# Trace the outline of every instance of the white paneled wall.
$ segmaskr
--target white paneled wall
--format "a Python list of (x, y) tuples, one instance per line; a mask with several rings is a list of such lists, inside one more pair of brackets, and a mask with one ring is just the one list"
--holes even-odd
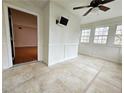
[(52, 45), (53, 44), (49, 45), (49, 65), (48, 63), (49, 66), (60, 62), (64, 60), (64, 45), (62, 44), (56, 44)]
[(65, 44), (65, 48), (64, 46), (65, 50), (65, 56), (64, 54), (66, 60), (67, 59), (73, 58), (78, 56), (77, 52), (78, 54), (78, 44), (76, 43), (74, 44)]
[(78, 44), (55, 44), (53, 45), (49, 45), (49, 65), (48, 63), (49, 66), (54, 64), (62, 62), (69, 59), (74, 58), (78, 56)]
[[(77, 57), (78, 53), (79, 36), (80, 34), (80, 22), (79, 18), (75, 15), (66, 10), (61, 6), (57, 4), (54, 2), (50, 2), (50, 19), (49, 23), (50, 21), (49, 37), (49, 60), (48, 65), (52, 65), (63, 61), (71, 58)], [(60, 26), (56, 24), (56, 19), (61, 16), (68, 17), (69, 21), (67, 25), (68, 26)]]
[[(120, 63), (121, 63), (121, 57), (122, 55), (121, 50), (121, 46), (118, 46), (114, 45), (114, 39), (116, 30), (116, 26), (119, 24), (121, 24), (121, 17), (115, 17), (117, 18), (107, 19), (109, 20), (104, 20), (97, 22), (92, 23), (83, 25), (81, 25), (81, 29), (91, 29), (90, 42), (88, 43), (80, 43), (79, 46), (79, 54), (83, 54), (91, 56), (97, 57), (108, 60), (113, 62)], [(105, 26), (109, 26), (109, 31), (108, 35), (107, 44), (104, 45), (100, 44), (95, 44), (93, 43), (95, 31), (96, 26), (97, 27), (103, 27)]]

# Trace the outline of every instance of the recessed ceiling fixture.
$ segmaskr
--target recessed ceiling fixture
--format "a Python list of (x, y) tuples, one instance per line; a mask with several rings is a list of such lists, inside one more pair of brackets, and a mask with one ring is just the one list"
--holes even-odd
[(110, 8), (102, 5), (113, 1), (115, 0), (92, 0), (90, 4), (91, 5), (84, 6), (74, 7), (73, 10), (84, 8), (87, 8), (92, 7), (82, 16), (85, 16), (93, 10), (93, 9), (98, 7), (99, 9), (105, 12), (109, 10)]

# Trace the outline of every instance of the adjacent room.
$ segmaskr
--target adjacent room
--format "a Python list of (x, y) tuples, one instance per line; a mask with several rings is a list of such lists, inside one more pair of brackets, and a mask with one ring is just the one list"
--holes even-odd
[(3, 29), (2, 30), (2, 93), (122, 93), (122, 0), (3, 0), (2, 5), (2, 17), (3, 15), (2, 25)]
[(37, 59), (37, 17), (33, 15), (23, 12), (13, 9), (9, 8), (8, 12), (10, 17), (9, 22), (9, 23), (11, 30), (10, 29), (11, 36), (12, 50), (13, 64), (25, 63), (26, 62), (36, 61)]

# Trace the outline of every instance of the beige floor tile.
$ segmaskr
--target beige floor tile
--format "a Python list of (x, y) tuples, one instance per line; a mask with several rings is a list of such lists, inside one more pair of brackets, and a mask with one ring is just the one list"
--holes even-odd
[[(6, 90), (12, 89), (20, 84), (21, 84), (26, 81), (32, 78), (33, 78), (34, 74), (33, 76), (32, 71), (31, 69), (24, 69), (20, 72), (16, 72), (19, 74), (15, 74), (12, 76), (11, 74), (5, 75), (3, 77), (3, 81), (2, 86), (3, 84), (3, 89), (8, 89)], [(11, 71), (10, 70), (10, 72), (11, 72)], [(9, 75), (10, 75), (10, 76), (9, 77)]]
[[(87, 91), (87, 93), (121, 93), (121, 87), (122, 78), (121, 69), (122, 69), (121, 65), (114, 64), (107, 61), (96, 58), (85, 56), (80, 55), (80, 56), (74, 59), (68, 60), (62, 63), (58, 64), (48, 67), (42, 63), (38, 62), (37, 62), (22, 64), (16, 66), (7, 70), (3, 71), (3, 93), (85, 93), (84, 91), (88, 90)], [(94, 78), (96, 78), (95, 80), (94, 82)]]
[(106, 82), (107, 82), (121, 89), (122, 85), (122, 73), (121, 66), (116, 64), (106, 63), (108, 64), (104, 66), (102, 70), (98, 76), (98, 78), (99, 78), (105, 81)]
[(86, 84), (80, 79), (79, 78), (72, 75), (68, 76), (63, 76), (58, 79), (64, 84), (64, 85), (68, 90), (69, 88), (70, 93), (83, 93), (84, 89), (86, 88)]
[(41, 93), (40, 87), (37, 81), (33, 78), (29, 80), (20, 85), (16, 86), (15, 88), (8, 91), (7, 93)]
[(99, 70), (100, 70), (102, 66), (103, 66), (105, 61), (103, 60), (91, 57), (85, 56), (80, 55), (80, 56), (74, 59), (73, 62), (77, 63), (81, 65), (82, 65), (82, 64), (94, 69)]
[(106, 82), (104, 82), (104, 81), (97, 78), (94, 82), (93, 81), (91, 85), (86, 92), (87, 93), (121, 93), (122, 91), (118, 88)]

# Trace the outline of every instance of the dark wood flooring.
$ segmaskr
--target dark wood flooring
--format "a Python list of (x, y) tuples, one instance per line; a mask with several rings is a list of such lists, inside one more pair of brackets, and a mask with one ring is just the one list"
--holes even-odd
[(27, 62), (35, 60), (37, 60), (37, 47), (16, 47), (15, 50), (15, 57), (14, 64), (24, 63)]

